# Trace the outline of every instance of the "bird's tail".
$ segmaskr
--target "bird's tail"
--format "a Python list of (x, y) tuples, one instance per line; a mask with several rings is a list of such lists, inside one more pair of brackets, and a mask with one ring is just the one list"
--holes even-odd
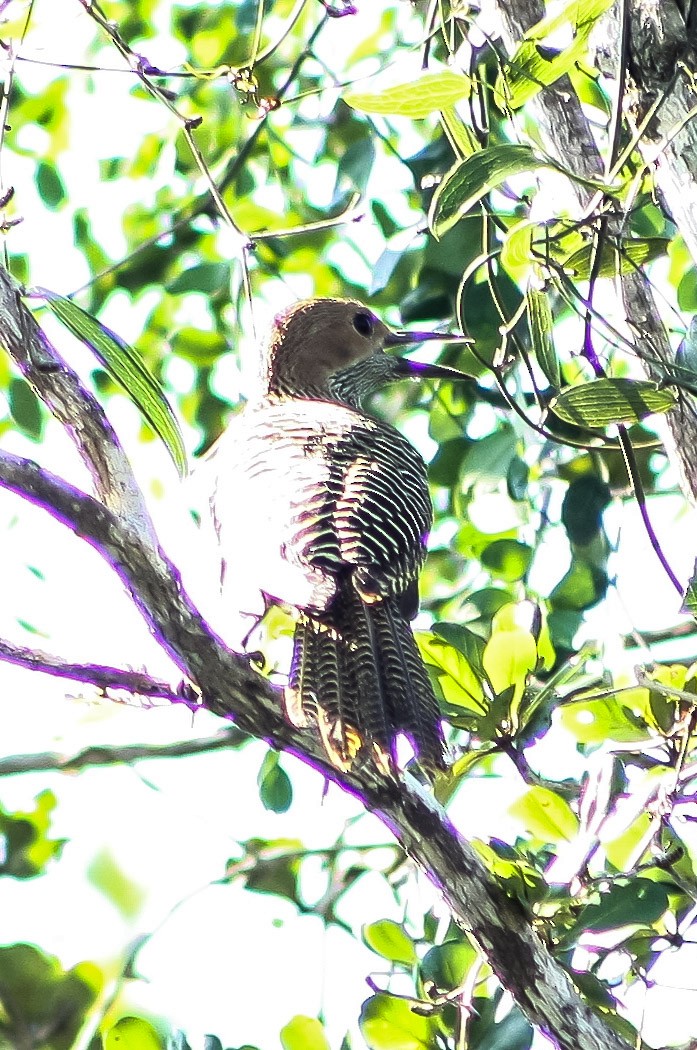
[(285, 697), (287, 716), (296, 725), (317, 724), (330, 760), (341, 769), (350, 768), (359, 749), (370, 747), (379, 763), (387, 767), (394, 754), (396, 736), (403, 731), (413, 742), (421, 764), (433, 772), (445, 768), (444, 746), (438, 704), (412, 632), (395, 599), (385, 598), (367, 604), (349, 584), (332, 605), (336, 611), (317, 617), (302, 612), (295, 634), (293, 657)]

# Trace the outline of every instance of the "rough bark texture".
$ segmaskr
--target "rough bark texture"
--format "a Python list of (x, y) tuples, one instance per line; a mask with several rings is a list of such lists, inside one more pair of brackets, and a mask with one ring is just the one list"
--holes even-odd
[[(604, 166), (589, 123), (568, 78), (562, 78), (536, 95), (535, 103), (540, 132), (550, 153), (564, 165), (585, 178), (596, 178), (604, 173)], [(672, 60), (675, 78), (694, 91), (693, 76), (675, 65), (675, 27), (679, 14), (673, 0), (627, 0), (630, 32), (636, 39), (631, 51), (636, 60), (651, 54), (651, 73), (647, 78), (655, 93), (657, 70), (664, 77)], [(650, 378), (660, 379), (670, 372), (674, 356), (650, 286), (642, 272), (634, 272), (622, 276), (620, 284), (625, 315), (635, 340), (635, 348)], [(690, 193), (694, 195), (697, 166), (692, 160), (692, 148), (680, 132), (670, 149), (664, 150), (656, 176), (675, 220), (687, 241), (695, 227), (694, 243), (697, 248), (697, 207), (687, 199), (684, 211), (679, 203), (687, 179), (691, 185)], [(697, 502), (697, 414), (683, 402), (670, 412), (667, 417), (672, 436), (675, 461), (680, 464), (685, 495)], [(498, 0), (507, 51), (511, 54), (526, 32), (544, 16), (544, 6), (537, 0)], [(670, 117), (653, 136), (657, 142), (667, 131), (673, 132), (697, 101), (686, 88), (674, 94)], [(582, 208), (588, 204), (593, 191), (576, 184), (575, 191)], [(615, 31), (607, 33), (608, 51), (614, 51), (611, 42), (622, 40), (615, 9)], [(672, 170), (678, 153), (683, 158), (682, 167), (664, 184), (663, 169)], [(644, 113), (655, 96), (647, 94), (644, 103)], [(688, 123), (691, 136), (697, 127), (694, 120)], [(664, 12), (667, 8), (673, 9), (668, 18)], [(615, 70), (621, 58), (617, 52)]]
[[(443, 811), (430, 796), (405, 779), (389, 779), (370, 765), (343, 775), (329, 765), (318, 739), (289, 725), (282, 717), (278, 693), (242, 658), (228, 651), (211, 631), (183, 591), (177, 569), (150, 541), (150, 533), (137, 532), (109, 506), (106, 492), (102, 503), (21, 457), (0, 453), (0, 485), (45, 509), (95, 548), (119, 575), (157, 640), (198, 688), (203, 706), (224, 718), (233, 719), (241, 730), (265, 739), (275, 748), (288, 750), (322, 771), (327, 777), (362, 800), (385, 823), (413, 859), (442, 891), (459, 925), (469, 931), (500, 980), (532, 1022), (553, 1039), (560, 1050), (629, 1050), (629, 1045), (584, 1002), (570, 978), (541, 940), (522, 904), (508, 897), (488, 872), (474, 848), (460, 836)], [(18, 296), (5, 300), (13, 332), (27, 331), (26, 310)], [(80, 429), (80, 418), (91, 400), (77, 385), (68, 423), (71, 434)], [(65, 375), (47, 372), (46, 384), (64, 384)], [(131, 509), (138, 519), (138, 492), (128, 484), (127, 489), (136, 499)], [(46, 402), (52, 403), (56, 393), (46, 389)]]
[(92, 478), (96, 494), (131, 527), (155, 546), (156, 540), (153, 524), (128, 462), (115, 434), (100, 405), (83, 386), (75, 373), (60, 356), (22, 302), (21, 289), (4, 268), (0, 267), (0, 346), (9, 353), (37, 394), (66, 429)]

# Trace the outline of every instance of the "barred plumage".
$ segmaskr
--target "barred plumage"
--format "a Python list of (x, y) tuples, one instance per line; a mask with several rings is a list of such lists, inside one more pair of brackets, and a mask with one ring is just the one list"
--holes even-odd
[(366, 746), (381, 764), (389, 765), (399, 732), (411, 737), (422, 763), (433, 770), (444, 766), (444, 746), (436, 698), (408, 622), (418, 606), (418, 575), (425, 557), (425, 541), (433, 519), (424, 461), (398, 430), (362, 411), (362, 398), (386, 383), (410, 374), (458, 378), (460, 373), (437, 366), (418, 365), (383, 352), (386, 346), (444, 336), (392, 332), (360, 303), (348, 300), (313, 300), (298, 304), (277, 319), (265, 351), (262, 395), (237, 417), (208, 456), (217, 475), (211, 501), (222, 550), (227, 589), (236, 611), (256, 620), (270, 601), (295, 608), (298, 616), (285, 702), (288, 718), (297, 725), (317, 725), (333, 763), (349, 768), (358, 750)]

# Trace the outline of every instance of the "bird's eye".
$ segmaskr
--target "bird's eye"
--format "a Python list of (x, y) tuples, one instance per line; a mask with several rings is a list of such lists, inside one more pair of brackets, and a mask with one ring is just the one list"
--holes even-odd
[(370, 313), (366, 311), (359, 311), (354, 316), (352, 324), (355, 330), (362, 336), (367, 337), (372, 335), (374, 327), (374, 319)]

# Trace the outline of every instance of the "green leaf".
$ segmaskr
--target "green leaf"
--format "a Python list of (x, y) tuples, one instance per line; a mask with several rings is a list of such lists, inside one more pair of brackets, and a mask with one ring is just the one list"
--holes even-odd
[[(553, 83), (570, 70), (584, 55), (591, 30), (598, 19), (612, 4), (615, 0), (572, 0), (561, 12), (552, 17), (545, 18), (530, 29), (510, 60), (507, 69), (497, 78), (495, 92), (512, 110), (521, 107), (543, 87)], [(542, 41), (565, 26), (570, 26), (574, 32), (574, 40), (569, 46), (561, 51), (543, 45)]]
[(526, 218), (510, 227), (504, 238), (499, 258), (501, 266), (505, 269), (509, 276), (522, 287), (527, 283), (531, 270), (536, 261), (532, 246), (534, 236), (539, 229), (539, 225)]
[(447, 941), (430, 949), (425, 956), (419, 968), (422, 981), (432, 981), (441, 993), (458, 988), (462, 985), (467, 974), (478, 959), (476, 951), (470, 943), (465, 941)]
[(492, 146), (478, 152), (457, 163), (445, 176), (434, 195), (429, 212), (429, 225), (435, 237), (439, 238), (465, 215), (473, 205), (483, 198), (490, 190), (502, 184), (506, 179), (524, 172), (552, 166), (549, 162), (539, 158), (529, 146), (505, 143)]
[(412, 939), (407, 935), (402, 926), (391, 920), (380, 920), (363, 926), (362, 935), (364, 942), (368, 947), (379, 955), (393, 963), (399, 963), (409, 967), (413, 966), (417, 959), (416, 951)]
[(105, 1040), (105, 1050), (163, 1050), (163, 1042), (156, 1030), (148, 1021), (134, 1017), (124, 1017), (108, 1030)]
[(53, 164), (42, 160), (37, 166), (35, 175), (38, 192), (44, 203), (52, 210), (57, 210), (64, 204), (67, 198), (64, 184), (57, 170)]
[(43, 432), (43, 417), (40, 402), (29, 384), (22, 377), (12, 377), (7, 394), (11, 414), (16, 423), (25, 434), (34, 440), (39, 440)]
[(481, 1040), (477, 1042), (477, 1050), (529, 1050), (532, 1044), (535, 1032), (530, 1023), (517, 1006), (513, 1006), (508, 1014), (488, 1028)]
[(530, 632), (522, 627), (516, 626), (509, 629), (495, 629), (484, 650), (483, 665), (488, 678), (497, 694), (501, 694), (510, 687), (514, 687), (516, 699), (520, 698), (525, 687), (528, 675), (533, 671), (537, 663), (537, 649), (534, 637)]
[(49, 861), (59, 858), (65, 843), (64, 839), (50, 839), (49, 834), (51, 826), (52, 813), (56, 806), (56, 798), (51, 791), (45, 790), (36, 797), (36, 807), (30, 811), (7, 812), (0, 807), (0, 840), (2, 859), (0, 863), (0, 874), (11, 876), (18, 879), (28, 879), (43, 873)]
[(501, 539), (495, 541), (483, 550), (480, 563), (494, 575), (509, 582), (521, 580), (527, 572), (533, 555), (533, 549), (527, 545), (512, 539)]
[(665, 413), (676, 404), (676, 396), (671, 390), (659, 387), (652, 382), (622, 378), (604, 378), (590, 381), (575, 387), (568, 388), (550, 402), (550, 409), (559, 417), (569, 423), (594, 428), (623, 423), (634, 423), (654, 413)]
[(564, 799), (547, 788), (536, 786), (528, 791), (511, 806), (509, 812), (520, 820), (531, 834), (546, 843), (554, 844), (572, 840), (578, 832), (578, 819), (569, 805)]
[(302, 1015), (296, 1015), (281, 1029), (280, 1038), (283, 1050), (330, 1050), (330, 1045), (325, 1034), (323, 1026), (318, 1019)]
[(291, 782), (286, 772), (279, 764), (279, 754), (269, 749), (263, 761), (257, 777), (257, 781), (261, 801), (266, 809), (276, 813), (285, 813), (290, 807), (293, 797)]
[(187, 326), (180, 329), (173, 334), (170, 343), (172, 352), (188, 360), (199, 369), (215, 364), (228, 349), (228, 345), (221, 334)]
[(563, 705), (559, 712), (560, 723), (564, 730), (570, 733), (577, 744), (594, 746), (609, 740), (625, 743), (635, 743), (646, 740), (649, 735), (647, 726), (614, 697), (597, 698), (591, 697)]
[(614, 883), (608, 893), (602, 894), (599, 902), (587, 905), (580, 913), (569, 936), (582, 931), (599, 932), (630, 926), (649, 927), (664, 914), (669, 905), (668, 892), (664, 885), (640, 877), (625, 885)]
[(436, 1038), (438, 1030), (435, 1018), (421, 1016), (413, 1011), (409, 1002), (381, 993), (370, 998), (363, 1004), (359, 1022), (361, 1033), (370, 1050), (432, 1050), (437, 1045)]
[(391, 87), (375, 93), (350, 91), (343, 96), (343, 100), (352, 108), (366, 113), (400, 115), (415, 118), (425, 117), (436, 111), (449, 108), (456, 102), (469, 95), (471, 88), (471, 79), (461, 74), (450, 71), (444, 71), (439, 73), (426, 73), (417, 80)]
[[(618, 246), (608, 243), (603, 246), (597, 276), (605, 278), (613, 278), (621, 274), (634, 273), (640, 267), (656, 258), (665, 255), (670, 241), (665, 238), (654, 237), (624, 241)], [(563, 261), (564, 269), (573, 272), (577, 279), (586, 280), (590, 277), (595, 253), (593, 244), (586, 244)]]
[(494, 838), (490, 844), (474, 838), (471, 844), (496, 880), (504, 884), (504, 889), (509, 896), (530, 902), (542, 900), (547, 892), (547, 886), (543, 876), (514, 848)]
[(482, 715), (486, 713), (487, 706), (484, 701), (481, 678), (465, 655), (442, 638), (425, 632), (416, 632), (416, 638), (422, 656), (426, 664), (436, 677), (446, 703), (458, 709), (471, 712), (476, 715)]
[(543, 291), (530, 288), (526, 294), (528, 323), (530, 332), (533, 352), (538, 363), (549, 383), (557, 390), (561, 384), (561, 375), (560, 366), (555, 351), (553, 339), (553, 318), (547, 294)]
[(187, 456), (178, 421), (159, 384), (145, 366), (138, 352), (116, 334), (69, 299), (44, 289), (37, 289), (36, 293), (42, 296), (51, 312), (82, 342), (88, 346), (109, 373), (126, 391), (168, 450), (181, 476), (187, 474)]
[(697, 573), (690, 580), (685, 592), (681, 611), (691, 615), (697, 619)]
[(91, 860), (85, 872), (87, 880), (108, 899), (126, 920), (135, 921), (141, 912), (146, 895), (142, 884), (130, 877), (109, 849), (105, 848), (98, 851)]
[[(1, 1037), (2, 1045), (9, 1047), (39, 1046), (44, 1050), (70, 1050), (102, 985), (102, 975), (93, 964), (81, 963), (66, 972), (55, 957), (43, 953), (33, 946), (26, 943), (0, 947), (0, 988), (2, 992), (2, 1020)], [(51, 1033), (50, 1043), (44, 1039), (27, 1041), (27, 1033)]]
[(230, 264), (225, 262), (206, 262), (189, 268), (178, 274), (168, 286), (167, 291), (173, 295), (189, 292), (200, 292), (208, 295), (212, 295), (221, 290), (229, 287), (230, 275)]
[(441, 121), (455, 153), (463, 159), (470, 156), (479, 150), (480, 146), (474, 133), (470, 127), (464, 123), (462, 119), (454, 108), (446, 107), (441, 111)]

